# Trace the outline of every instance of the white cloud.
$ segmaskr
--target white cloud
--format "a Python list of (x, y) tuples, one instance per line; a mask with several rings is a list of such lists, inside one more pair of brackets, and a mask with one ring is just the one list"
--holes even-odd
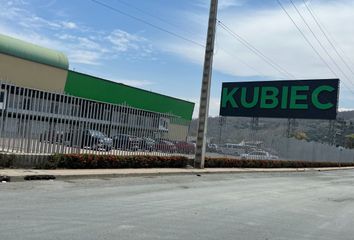
[[(220, 98), (215, 97), (211, 97), (210, 99), (209, 106), (209, 115), (212, 116), (218, 116), (219, 114)], [(180, 99), (184, 99), (191, 102), (195, 103), (194, 111), (193, 114), (193, 118), (198, 118), (199, 110), (199, 105), (200, 99), (194, 97), (192, 98), (184, 96), (179, 96)]]
[(78, 28), (77, 24), (73, 22), (68, 21), (64, 21), (61, 23), (64, 28), (69, 29), (74, 29)]
[(1, 33), (39, 45), (50, 48), (62, 51), (68, 55), (70, 63), (74, 63), (90, 65), (100, 65), (104, 60), (125, 57), (126, 60), (134, 61), (146, 58), (150, 59), (155, 58), (153, 49), (151, 43), (146, 39), (138, 35), (129, 33), (118, 29), (108, 32), (101, 30), (94, 30), (82, 25), (63, 18), (69, 18), (61, 16), (53, 16), (49, 19), (41, 17), (32, 11), (28, 11), (29, 2), (24, 2), (21, 0), (15, 0), (0, 6), (0, 10), (3, 14), (0, 15), (0, 29)]
[(140, 49), (139, 48), (139, 43), (144, 41), (145, 43), (146, 39), (133, 34), (131, 34), (122, 30), (115, 30), (106, 38), (114, 45), (114, 49), (118, 51), (119, 52), (125, 52), (131, 49), (136, 50)]
[(339, 108), (338, 111), (341, 112), (354, 111), (354, 108)]
[(74, 25), (77, 26), (75, 23), (67, 21), (52, 20), (46, 19), (26, 9), (25, 6), (31, 4), (21, 0), (16, 0), (14, 1), (10, 1), (5, 4), (0, 4), (0, 11), (3, 13), (0, 15), (0, 19), (3, 23), (8, 22), (7, 26), (8, 25), (20, 27), (24, 30), (29, 30), (29, 29), (33, 31), (41, 29), (58, 30)]
[(100, 61), (101, 55), (99, 52), (86, 50), (76, 50), (74, 49), (70, 51), (68, 56), (70, 62), (85, 64), (92, 65), (100, 65)]
[(155, 53), (154, 49), (151, 43), (145, 38), (137, 34), (133, 34), (119, 29), (116, 29), (110, 33), (105, 38), (112, 46), (111, 52), (112, 54), (111, 56), (115, 58), (122, 56), (124, 56), (126, 60), (134, 61), (147, 58), (151, 60), (156, 60)]
[[(343, 86), (340, 97), (342, 103), (347, 102), (349, 92), (345, 90), (350, 86), (354, 91), (354, 78), (351, 76), (351, 84), (329, 59), (313, 38), (294, 11), (289, 7), (291, 14), (328, 63), (336, 72), (336, 77), (332, 74), (308, 45), (291, 22), (280, 8), (264, 9), (252, 9), (235, 14), (230, 12), (221, 12), (219, 18), (235, 32), (242, 36), (285, 69), (300, 79), (317, 78), (328, 78), (337, 77), (341, 78), (341, 82), (346, 82), (347, 87)], [(216, 45), (216, 51), (214, 59), (214, 70), (227, 74), (240, 77), (264, 76), (275, 79), (287, 78), (271, 67), (218, 26)], [(352, 42), (354, 38), (354, 29), (351, 23), (354, 22), (354, 15), (351, 11), (354, 7), (354, 1), (347, 0), (343, 1), (312, 1), (312, 6), (315, 12), (331, 34), (335, 37), (337, 44), (351, 57), (350, 53), (354, 52), (354, 46)], [(188, 43), (177, 41), (165, 45), (166, 49), (194, 63), (202, 65), (204, 58), (204, 50)], [(338, 65), (343, 69), (348, 77), (352, 75), (323, 37), (303, 5), (298, 6)], [(195, 19), (207, 18), (194, 13), (190, 15), (191, 22), (196, 23)], [(207, 20), (198, 27), (202, 29), (206, 29)], [(214, 77), (214, 81), (224, 81)], [(251, 66), (247, 67), (244, 63)]]
[(221, 0), (219, 3), (219, 8), (220, 10), (225, 9), (230, 7), (241, 6), (247, 1), (245, 0)]
[(3, 13), (0, 15), (0, 19), (8, 21), (13, 21), (16, 19), (15, 23), (24, 28), (29, 28), (33, 30), (37, 29), (45, 28), (53, 30), (70, 29), (75, 29), (78, 27), (76, 23), (69, 21), (49, 20), (41, 17), (31, 12), (23, 7), (28, 4), (21, 1), (17, 1), (11, 2), (11, 1), (4, 5), (0, 5), (0, 11)]
[(67, 45), (71, 45), (75, 46), (76, 50), (77, 48), (81, 49), (94, 50), (103, 53), (109, 51), (101, 45), (99, 39), (93, 40), (89, 37), (84, 37), (68, 34), (56, 34), (57, 37), (61, 40), (65, 41), (66, 46)]
[[(271, 9), (269, 10), (258, 10), (243, 12), (237, 15), (226, 13), (219, 18), (235, 32), (242, 36), (276, 62), (298, 77), (299, 78), (334, 77), (304, 40), (293, 25), (280, 9)], [(217, 53), (215, 57), (215, 69), (221, 72), (237, 76), (251, 76), (260, 74), (245, 66), (236, 59), (241, 59), (261, 72), (263, 72), (270, 76), (278, 77), (279, 73), (260, 59), (249, 50), (242, 45), (234, 38), (218, 27), (216, 45)], [(349, 22), (354, 22), (354, 16), (351, 9), (354, 8), (354, 2), (350, 1), (345, 1), (340, 4), (336, 2), (332, 2), (313, 6), (322, 21), (327, 26), (329, 30), (337, 39), (339, 43), (347, 53), (354, 52), (354, 45), (351, 43), (354, 38), (354, 29)], [(204, 50), (187, 43), (176, 42), (165, 46), (171, 51), (188, 59), (193, 62), (201, 64), (203, 61)], [(341, 63), (328, 44), (324, 44), (339, 64)], [(303, 28), (310, 39), (311, 35), (306, 32), (306, 28)], [(318, 48), (322, 55), (326, 56), (320, 48)], [(205, 24), (200, 26), (201, 29), (205, 28)], [(320, 35), (317, 28), (316, 33)], [(191, 18), (196, 18), (193, 14)], [(307, 17), (309, 22), (312, 20)], [(332, 64), (328, 61), (333, 68)]]
[[(34, 43), (38, 45), (62, 51), (67, 54), (70, 63), (77, 63), (91, 65), (100, 65), (102, 59), (104, 59), (104, 55), (108, 50), (104, 47), (98, 42), (90, 40), (89, 38), (76, 36), (77, 35), (63, 34), (55, 34), (55, 39), (53, 38), (42, 37), (42, 35), (33, 32), (29, 35), (27, 34), (26, 36), (14, 34), (16, 35), (14, 37), (30, 42)], [(8, 35), (12, 35), (11, 33)]]
[[(235, 7), (244, 5), (247, 0), (219, 0), (218, 7), (219, 10), (223, 10), (231, 7)], [(198, 0), (200, 1), (196, 4), (204, 8), (209, 8), (210, 6), (210, 0)]]

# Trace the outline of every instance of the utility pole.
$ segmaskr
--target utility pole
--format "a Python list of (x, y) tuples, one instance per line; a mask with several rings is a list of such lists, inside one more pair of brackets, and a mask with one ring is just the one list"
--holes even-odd
[(198, 127), (197, 136), (196, 151), (195, 158), (194, 167), (199, 168), (204, 168), (205, 156), (206, 147), (206, 143), (207, 123), (209, 110), (210, 92), (211, 79), (212, 73), (212, 67), (214, 51), (214, 47), (216, 30), (217, 12), (218, 4), (218, 0), (211, 0), (209, 19), (205, 55), (203, 74), (201, 92), (199, 112)]

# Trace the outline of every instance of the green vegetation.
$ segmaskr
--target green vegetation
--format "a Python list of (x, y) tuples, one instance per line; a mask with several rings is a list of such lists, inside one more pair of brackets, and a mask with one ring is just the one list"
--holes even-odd
[(298, 140), (308, 140), (308, 137), (306, 133), (304, 132), (297, 132), (294, 134), (294, 138), (296, 138)]
[(354, 132), (353, 134), (347, 135), (346, 138), (346, 147), (350, 148), (354, 148)]
[[(193, 165), (193, 160), (182, 156), (162, 157), (164, 156), (124, 156), (102, 155), (96, 155), (64, 154), (62, 155), (56, 155), (52, 156), (48, 165), (44, 168), (55, 168), (78, 169), (105, 169), (112, 168), (116, 169), (127, 168), (183, 168), (189, 165)], [(334, 167), (341, 167), (354, 166), (354, 163), (322, 162), (291, 161), (271, 160), (246, 160), (222, 158), (207, 158), (205, 164), (205, 168), (301, 168)]]
[(189, 159), (185, 157), (179, 157), (181, 156), (173, 157), (151, 156), (127, 156), (105, 155), (74, 154), (62, 154), (58, 155), (54, 155), (49, 161), (49, 165), (44, 168), (56, 168), (79, 169), (94, 169), (117, 168), (117, 169), (124, 168), (182, 168), (188, 165)]

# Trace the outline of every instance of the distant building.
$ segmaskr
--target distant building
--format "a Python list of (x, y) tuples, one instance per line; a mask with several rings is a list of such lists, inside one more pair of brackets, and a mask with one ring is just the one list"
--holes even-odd
[[(128, 106), (139, 110), (139, 117), (158, 115), (159, 117), (156, 124), (163, 134), (160, 137), (178, 140), (186, 140), (189, 126), (192, 116), (194, 108), (194, 103), (168, 96), (125, 85), (97, 77), (74, 71), (69, 70), (69, 61), (66, 55), (60, 52), (42, 47), (0, 34), (0, 79), (5, 83), (9, 83), (24, 89), (31, 89), (41, 91), (40, 97), (46, 92), (51, 93), (56, 93), (81, 98), (95, 102)], [(14, 88), (7, 87), (8, 93), (5, 88), (0, 95), (0, 108), (4, 109), (8, 105), (15, 104), (10, 102), (11, 100), (15, 101), (16, 97), (10, 97), (11, 94), (24, 94), (24, 90), (19, 91)], [(168, 116), (173, 116), (174, 120), (170, 122)], [(32, 104), (29, 98), (27, 105)], [(59, 106), (61, 100), (57, 100)]]

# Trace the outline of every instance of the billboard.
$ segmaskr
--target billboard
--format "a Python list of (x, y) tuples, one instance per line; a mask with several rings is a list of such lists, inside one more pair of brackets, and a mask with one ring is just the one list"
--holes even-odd
[(339, 86), (339, 79), (320, 79), (316, 80), (301, 80), (267, 81), (245, 82), (227, 82), (222, 84), (222, 88), (220, 108), (220, 116), (226, 116), (254, 117), (277, 118), (290, 118), (313, 119), (325, 119), (332, 120), (336, 119), (337, 114)]

